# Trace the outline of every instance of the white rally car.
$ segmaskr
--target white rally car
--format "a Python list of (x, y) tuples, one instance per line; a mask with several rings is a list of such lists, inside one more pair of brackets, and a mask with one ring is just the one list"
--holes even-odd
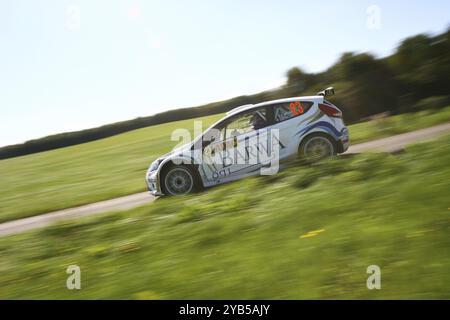
[(342, 111), (324, 98), (335, 93), (333, 88), (329, 88), (316, 95), (283, 99), (238, 107), (228, 112), (226, 116), (214, 124), (193, 141), (160, 157), (151, 164), (147, 172), (146, 179), (149, 191), (154, 195), (181, 195), (255, 174), (273, 174), (277, 172), (279, 162), (298, 155), (308, 160), (313, 161), (345, 152), (349, 145), (349, 134), (342, 118)]

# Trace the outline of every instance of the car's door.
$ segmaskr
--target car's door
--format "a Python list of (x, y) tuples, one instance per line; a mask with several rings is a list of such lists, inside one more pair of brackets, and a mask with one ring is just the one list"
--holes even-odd
[(267, 153), (271, 151), (269, 146), (270, 142), (270, 129), (273, 123), (273, 119), (268, 107), (262, 107), (260, 108), (244, 111), (224, 121), (205, 134), (206, 143), (204, 143), (203, 152), (203, 161), (199, 166), (199, 170), (205, 186), (209, 186), (237, 179), (241, 177), (258, 171), (261, 167), (269, 162)]
[(224, 172), (221, 178), (221, 182), (234, 180), (243, 176), (257, 172), (264, 163), (268, 149), (268, 132), (271, 126), (271, 122), (268, 116), (267, 106), (255, 109), (245, 111), (231, 118), (227, 124), (225, 129), (224, 150)]
[(209, 186), (214, 185), (220, 182), (219, 177), (224, 173), (224, 164), (222, 160), (222, 154), (225, 146), (224, 141), (226, 121), (223, 121), (203, 134), (201, 144), (201, 160), (198, 169), (203, 181), (204, 186)]

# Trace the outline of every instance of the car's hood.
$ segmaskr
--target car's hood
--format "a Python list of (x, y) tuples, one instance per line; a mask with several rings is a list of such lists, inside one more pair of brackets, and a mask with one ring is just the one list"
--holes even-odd
[(169, 152), (159, 157), (158, 159), (164, 159), (174, 155), (180, 155), (190, 150), (192, 146), (192, 142), (185, 144), (176, 148)]

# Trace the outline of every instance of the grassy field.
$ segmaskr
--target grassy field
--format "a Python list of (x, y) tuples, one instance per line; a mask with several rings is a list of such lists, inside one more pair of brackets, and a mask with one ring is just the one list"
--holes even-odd
[[(105, 139), (71, 147), (0, 161), (0, 222), (16, 219), (65, 208), (117, 197), (146, 190), (144, 175), (149, 164), (158, 156), (170, 151), (177, 142), (170, 141), (171, 132), (177, 128), (193, 129), (193, 120), (185, 120), (141, 129)], [(450, 120), (450, 107), (437, 112), (425, 112), (391, 117), (386, 119), (357, 124), (350, 127), (351, 143), (355, 143), (425, 127)], [(216, 115), (202, 118), (205, 128), (222, 116)]]
[(429, 110), (412, 113), (397, 115), (361, 123), (350, 126), (350, 137), (353, 144), (375, 139), (381, 138), (429, 127), (441, 123), (450, 121), (450, 107), (437, 111)]
[[(0, 222), (29, 216), (55, 210), (117, 197), (145, 190), (145, 173), (150, 163), (159, 156), (171, 150), (179, 142), (170, 140), (172, 131), (178, 128), (186, 128), (193, 132), (193, 120), (185, 120), (141, 129), (118, 135), (113, 137), (79, 145), (0, 161)], [(220, 118), (221, 114), (202, 118), (204, 129)]]
[[(57, 225), (42, 230), (0, 239), (0, 299), (53, 298), (80, 299), (124, 298), (139, 299), (219, 299), (305, 299), (355, 298), (360, 299), (399, 298), (403, 299), (436, 298), (448, 299), (450, 291), (450, 236), (450, 199), (450, 135), (435, 142), (409, 147), (401, 155), (367, 154), (338, 157), (312, 166), (292, 167), (275, 176), (250, 178), (209, 190), (203, 193), (182, 198), (160, 199), (150, 205), (125, 212), (112, 213)], [(66, 268), (73, 263), (81, 268), (81, 290), (66, 290)], [(366, 267), (377, 264), (381, 269), (381, 290), (367, 290), (366, 285)]]

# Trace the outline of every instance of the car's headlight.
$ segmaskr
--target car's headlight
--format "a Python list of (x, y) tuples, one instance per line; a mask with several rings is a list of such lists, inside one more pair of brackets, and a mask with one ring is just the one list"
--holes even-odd
[(154, 161), (150, 166), (148, 172), (153, 172), (157, 170), (160, 164), (163, 160), (164, 159), (158, 159)]

